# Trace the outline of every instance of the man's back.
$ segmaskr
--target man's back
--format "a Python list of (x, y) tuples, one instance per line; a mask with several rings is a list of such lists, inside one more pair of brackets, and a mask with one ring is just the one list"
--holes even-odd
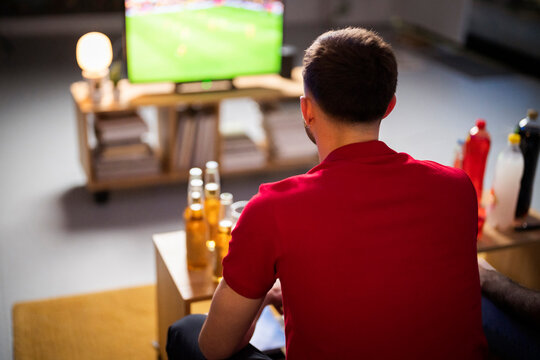
[(233, 290), (249, 298), (261, 297), (277, 276), (281, 279), (286, 325), (288, 359), (319, 358), (478, 358), (485, 347), (481, 325), (480, 290), (476, 266), (476, 207), (474, 189), (464, 173), (430, 162), (417, 161), (404, 154), (396, 153), (381, 142), (371, 141), (347, 145), (335, 150), (319, 165), (306, 174), (261, 187), (260, 192), (250, 203), (233, 234), (229, 255), (224, 262), (224, 277)]

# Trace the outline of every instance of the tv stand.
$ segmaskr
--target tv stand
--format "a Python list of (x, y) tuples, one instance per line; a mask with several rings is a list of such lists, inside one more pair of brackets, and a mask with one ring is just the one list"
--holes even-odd
[[(229, 90), (188, 93), (175, 93), (175, 84), (131, 84), (123, 79), (119, 86), (121, 90), (120, 101), (114, 100), (112, 88), (104, 91), (105, 95), (101, 104), (94, 104), (88, 97), (87, 84), (83, 81), (73, 83), (70, 88), (75, 105), (80, 160), (86, 175), (86, 187), (95, 197), (97, 202), (107, 202), (106, 192), (113, 190), (187, 181), (189, 172), (176, 166), (179, 155), (177, 143), (179, 108), (201, 108), (216, 119), (213, 138), (215, 151), (213, 158), (220, 161), (222, 141), (219, 131), (219, 105), (221, 101), (234, 98), (250, 98), (262, 104), (273, 103), (284, 100), (296, 100), (304, 93), (299, 68), (293, 71), (293, 79), (282, 78), (278, 75), (267, 75), (237, 78), (232, 81), (235, 87)], [(92, 125), (95, 114), (120, 112), (149, 106), (157, 108), (158, 117), (158, 144), (152, 149), (160, 164), (160, 172), (154, 175), (134, 176), (105, 180), (97, 178), (95, 169), (94, 146), (91, 141), (93, 129)], [(284, 161), (273, 157), (271, 149), (272, 137), (267, 134), (268, 144), (266, 144), (266, 162), (262, 166), (240, 169), (228, 169), (224, 166), (220, 167), (223, 176), (243, 175), (260, 172), (265, 172), (290, 168), (307, 167), (315, 165), (317, 161), (317, 155)], [(297, 117), (300, 119), (300, 109)], [(263, 110), (268, 107), (260, 106)]]
[(179, 94), (197, 93), (201, 93), (221, 91), (230, 91), (235, 89), (235, 87), (232, 80), (216, 80), (212, 81), (193, 82), (185, 83), (175, 83), (175, 92)]

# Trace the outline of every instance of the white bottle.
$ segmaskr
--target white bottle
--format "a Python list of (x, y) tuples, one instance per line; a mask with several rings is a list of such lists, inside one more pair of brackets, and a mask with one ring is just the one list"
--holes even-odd
[(521, 137), (517, 134), (510, 134), (508, 137), (508, 147), (500, 153), (497, 159), (494, 178), (491, 193), (491, 199), (487, 209), (487, 223), (491, 226), (500, 230), (505, 230), (511, 227), (513, 223), (524, 166), (524, 158), (519, 146)]

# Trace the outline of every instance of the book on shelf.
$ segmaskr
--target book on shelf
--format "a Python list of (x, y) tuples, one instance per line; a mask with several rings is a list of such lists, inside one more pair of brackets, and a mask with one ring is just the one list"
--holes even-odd
[(110, 180), (136, 176), (148, 176), (158, 174), (160, 170), (159, 160), (150, 146), (144, 143), (137, 144), (115, 145), (101, 145), (94, 149), (94, 169), (97, 180)]
[(216, 139), (217, 129), (217, 120), (215, 115), (210, 109), (206, 109), (197, 113), (197, 128), (195, 137), (196, 137), (191, 167), (192, 166), (203, 168), (208, 160), (215, 160)]
[(253, 168), (259, 168), (265, 166), (267, 159), (266, 152), (259, 146), (245, 133), (225, 135), (222, 141), (221, 164), (222, 168), (228, 171), (238, 171)]
[(140, 141), (142, 135), (148, 131), (148, 126), (144, 120), (134, 111), (119, 111), (121, 112), (96, 113), (94, 126), (97, 139), (102, 144), (131, 143)]
[(98, 149), (100, 161), (111, 161), (119, 159), (125, 160), (130, 159), (137, 159), (143, 157), (145, 157), (152, 151), (147, 143), (141, 142), (136, 142), (132, 143), (121, 144), (111, 145), (104, 145), (102, 144), (98, 145)]
[(178, 146), (177, 155), (177, 166), (178, 170), (188, 170), (191, 166), (191, 159), (193, 151), (194, 139), (195, 141), (196, 121), (192, 115), (188, 115), (183, 118), (179, 119), (179, 122), (177, 134), (177, 148)]
[(264, 126), (269, 140), (270, 152), (274, 161), (283, 161), (301, 159), (305, 158), (308, 159), (312, 157), (316, 160), (317, 154), (317, 150), (315, 145), (307, 138), (300, 112), (296, 104), (289, 106), (285, 104), (273, 110), (266, 112), (264, 120)]
[(176, 169), (184, 171), (194, 166), (203, 167), (207, 161), (215, 159), (217, 120), (213, 108), (202, 108), (202, 109), (180, 112), (178, 118), (178, 123), (176, 137), (176, 142), (174, 147), (176, 159)]

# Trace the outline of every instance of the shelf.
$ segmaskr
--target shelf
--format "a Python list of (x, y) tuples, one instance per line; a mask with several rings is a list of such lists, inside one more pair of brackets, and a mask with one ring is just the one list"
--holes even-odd
[[(271, 103), (289, 99), (296, 99), (304, 93), (301, 78), (301, 68), (293, 69), (292, 79), (285, 79), (276, 74), (236, 78), (233, 82), (235, 88), (231, 90), (211, 92), (178, 94), (174, 92), (175, 85), (171, 83), (153, 84), (131, 84), (126, 80), (119, 81), (120, 100), (114, 101), (112, 82), (107, 83), (102, 87), (103, 95), (100, 104), (93, 103), (88, 97), (88, 87), (86, 82), (80, 81), (72, 84), (70, 90), (76, 109), (80, 160), (87, 177), (87, 189), (91, 192), (104, 192), (112, 190), (167, 184), (186, 181), (188, 172), (185, 168), (181, 171), (177, 169), (178, 151), (178, 109), (179, 105), (190, 106), (196, 109), (201, 106), (215, 106), (214, 115), (216, 119), (214, 145), (216, 153), (214, 159), (220, 159), (222, 139), (219, 134), (219, 104), (224, 100), (238, 98), (250, 98), (261, 103)], [(114, 112), (133, 110), (148, 106), (158, 108), (158, 144), (155, 150), (159, 157), (162, 172), (154, 175), (128, 177), (111, 180), (97, 180), (95, 176), (95, 166), (89, 139), (89, 120), (95, 113)], [(303, 167), (313, 167), (317, 161), (316, 156), (276, 162), (270, 159), (262, 166), (242, 168), (231, 170), (222, 167), (222, 176), (228, 176), (254, 174)]]

